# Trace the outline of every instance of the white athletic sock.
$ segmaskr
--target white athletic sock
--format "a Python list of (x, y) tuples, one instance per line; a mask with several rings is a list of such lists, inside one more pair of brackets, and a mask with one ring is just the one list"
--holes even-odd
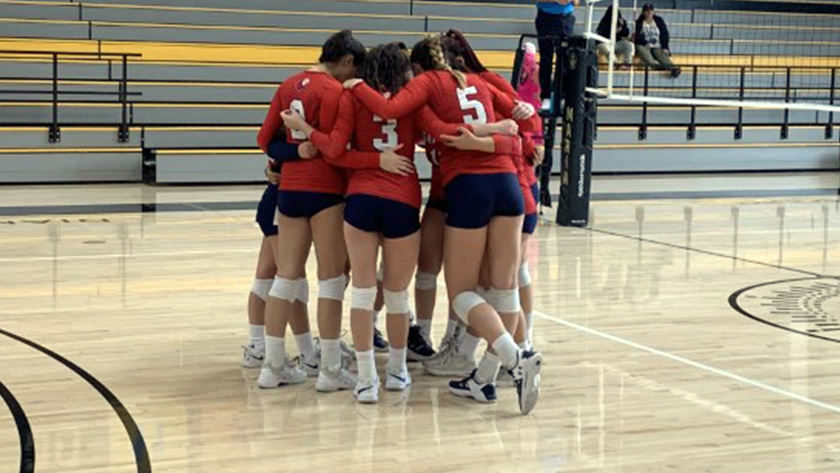
[(417, 325), (420, 326), (420, 330), (426, 340), (430, 340), (431, 329), (432, 325), (432, 319), (417, 319)]
[(517, 363), (519, 359), (519, 353), (520, 351), (513, 338), (509, 333), (505, 333), (495, 340), (492, 345), (494, 350), (506, 368), (513, 368)]
[(381, 309), (378, 311), (374, 311), (373, 316), (373, 327), (375, 328), (378, 326), (379, 316)]
[(314, 346), (313, 339), (311, 332), (306, 332), (295, 336), (296, 344), (301, 355), (308, 359), (314, 354), (315, 350)]
[(265, 347), (265, 340), (264, 325), (250, 325), (249, 328), (250, 340), (250, 344), (256, 347)]
[(517, 344), (521, 351), (527, 351), (531, 349), (530, 342), (527, 340), (525, 340)]
[(491, 384), (495, 383), (501, 364), (499, 357), (487, 350), (478, 365), (475, 377), (476, 381), (481, 384), (491, 383)]
[(387, 365), (388, 372), (395, 373), (401, 373), (407, 369), (406, 362), (407, 353), (406, 349), (396, 349), (392, 347), (389, 350), (389, 357)]
[(368, 382), (372, 381), (376, 375), (376, 368), (374, 354), (374, 350), (370, 350), (366, 351), (356, 351), (356, 356), (359, 379)]
[(447, 322), (447, 326), (445, 334), (444, 339), (447, 339), (453, 336), (454, 333), (459, 324), (458, 320), (456, 319), (449, 318)]
[(470, 334), (466, 333), (461, 341), (458, 351), (463, 354), (470, 356), (474, 358), (476, 352), (481, 339)]
[(331, 340), (325, 339), (321, 339), (321, 367), (325, 368), (331, 371), (339, 371), (341, 363), (340, 340), (338, 339)]
[(534, 317), (533, 313), (525, 313), (524, 318), (525, 316), (526, 328), (526, 336), (527, 340), (533, 344)]
[(266, 351), (266, 361), (271, 365), (277, 367), (283, 366), (286, 360), (285, 347), (285, 339), (283, 338), (266, 335), (265, 337)]

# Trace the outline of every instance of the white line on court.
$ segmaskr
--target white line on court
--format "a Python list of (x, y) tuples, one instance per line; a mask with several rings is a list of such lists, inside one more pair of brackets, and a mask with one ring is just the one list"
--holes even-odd
[(823, 409), (840, 414), (840, 407), (817, 400), (735, 374), (673, 354), (653, 348), (607, 333), (603, 332), (534, 310), (534, 314), (542, 318), (588, 334), (602, 338), (633, 348), (680, 363), (714, 374), (728, 378), (761, 389)]
[(177, 256), (192, 255), (211, 255), (235, 253), (259, 253), (259, 248), (253, 249), (232, 249), (181, 251), (169, 252), (157, 252), (114, 254), (73, 255), (51, 257), (49, 256), (27, 257), (0, 258), (0, 262), (44, 261), (51, 261), (55, 260), (59, 261), (72, 260), (89, 260), (119, 258), (124, 257), (128, 258), (151, 257)]

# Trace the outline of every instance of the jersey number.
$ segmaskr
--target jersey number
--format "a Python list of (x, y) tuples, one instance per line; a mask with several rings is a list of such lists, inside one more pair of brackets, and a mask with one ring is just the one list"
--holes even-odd
[[(295, 112), (299, 114), (306, 121), (306, 116), (304, 106), (302, 100), (294, 99), (290, 104), (290, 109)], [(291, 138), (297, 140), (301, 140), (305, 141), (307, 138), (305, 133), (301, 131), (297, 130), (291, 130)]]
[(461, 110), (472, 113), (463, 114), (464, 122), (466, 124), (483, 124), (487, 122), (487, 118), (486, 111), (483, 104), (477, 100), (468, 98), (470, 95), (474, 95), (478, 93), (477, 89), (473, 85), (464, 89), (457, 89)]
[(385, 135), (385, 139), (379, 138), (374, 139), (373, 144), (374, 148), (379, 151), (394, 150), (399, 144), (399, 139), (396, 131), (397, 123), (397, 119), (383, 120), (381, 117), (374, 115), (374, 122), (378, 123), (382, 123), (382, 134)]

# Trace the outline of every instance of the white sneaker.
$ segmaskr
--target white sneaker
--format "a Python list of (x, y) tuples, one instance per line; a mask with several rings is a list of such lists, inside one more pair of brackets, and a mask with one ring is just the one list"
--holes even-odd
[(259, 388), (268, 389), (276, 388), (283, 385), (298, 384), (305, 382), (307, 378), (305, 371), (287, 360), (282, 366), (276, 367), (266, 363), (263, 366), (257, 382)]
[(391, 391), (403, 391), (407, 389), (411, 386), (411, 376), (407, 369), (404, 369), (400, 372), (393, 373), (389, 371), (386, 375), (386, 390)]
[(457, 377), (467, 377), (477, 367), (474, 357), (460, 352), (455, 348), (450, 348), (443, 355), (434, 358), (423, 363), (424, 370), (428, 373), (434, 376)]
[(520, 410), (523, 415), (526, 415), (532, 411), (536, 404), (539, 396), (541, 378), (540, 373), (542, 362), (542, 357), (540, 353), (531, 351), (522, 351), (519, 355), (519, 359), (516, 365), (510, 370), (510, 374), (514, 381), (518, 394)]
[(377, 403), (379, 399), (379, 392), (380, 388), (378, 375), (370, 382), (366, 382), (359, 380), (354, 388), (353, 393), (354, 398), (360, 403), (367, 404)]
[(308, 377), (314, 377), (318, 376), (319, 372), (320, 358), (321, 354), (319, 345), (316, 350), (311, 354), (308, 357), (304, 355), (300, 355), (296, 360), (301, 368), (305, 371)]
[(357, 377), (344, 367), (339, 368), (336, 372), (323, 366), (320, 370), (316, 384), (316, 390), (320, 392), (333, 392), (341, 390), (346, 390), (355, 388), (357, 381)]
[(243, 347), (244, 349), (241, 365), (245, 368), (252, 369), (258, 368), (262, 366), (265, 356), (265, 346), (263, 345), (259, 347), (253, 344), (248, 345)]

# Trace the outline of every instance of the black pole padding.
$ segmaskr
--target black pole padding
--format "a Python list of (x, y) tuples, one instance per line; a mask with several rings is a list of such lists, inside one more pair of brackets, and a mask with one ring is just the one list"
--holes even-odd
[(556, 221), (559, 225), (566, 226), (587, 227), (589, 219), (592, 165), (594, 142), (597, 131), (597, 94), (585, 90), (589, 88), (597, 88), (598, 80), (598, 59), (595, 44), (580, 36), (571, 37), (564, 59), (564, 101), (561, 155), (561, 180)]

